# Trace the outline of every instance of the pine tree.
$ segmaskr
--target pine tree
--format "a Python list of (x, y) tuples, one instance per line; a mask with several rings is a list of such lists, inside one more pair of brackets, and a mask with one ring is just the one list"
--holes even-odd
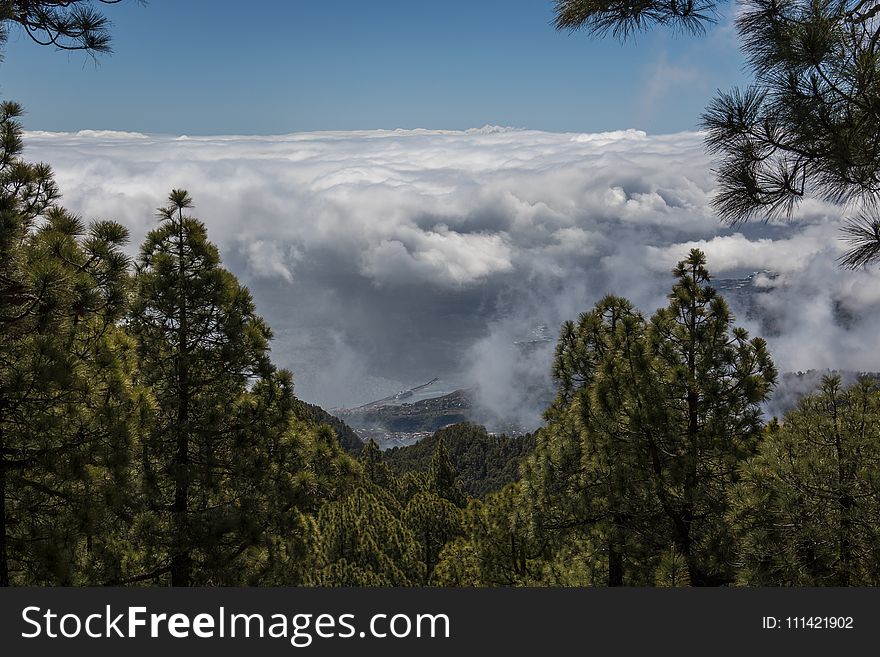
[(866, 378), (844, 390), (838, 376), (824, 378), (820, 390), (804, 399), (780, 423), (769, 424), (758, 454), (745, 465), (742, 480), (733, 492), (731, 516), (738, 540), (739, 583), (752, 586), (875, 586), (880, 584), (880, 532), (876, 523), (880, 513), (880, 394), (876, 381)]
[[(282, 431), (268, 431), (274, 438), (267, 442), (269, 447), (266, 463), (265, 492), (262, 512), (265, 528), (257, 541), (244, 552), (234, 566), (218, 572), (218, 583), (243, 585), (299, 585), (309, 582), (315, 570), (323, 567), (319, 548), (320, 540), (316, 518), (323, 504), (343, 499), (355, 489), (360, 473), (356, 462), (344, 451), (329, 425), (315, 425), (309, 417), (303, 419), (297, 415)], [(263, 417), (280, 417), (274, 413), (264, 413)], [(265, 432), (267, 427), (259, 427), (259, 432)]]
[(217, 248), (208, 241), (204, 223), (185, 213), (193, 204), (184, 190), (173, 190), (167, 206), (159, 210), (161, 226), (148, 235), (137, 262), (134, 299), (129, 322), (138, 343), (140, 377), (156, 399), (155, 422), (142, 449), (143, 491), (147, 512), (140, 532), (159, 541), (152, 549), (152, 565), (143, 573), (157, 578), (168, 572), (173, 586), (210, 582), (218, 571), (228, 570), (246, 549), (258, 541), (264, 528), (263, 484), (274, 455), (271, 442), (287, 430), (292, 411), (292, 381), (287, 373), (274, 371), (268, 355), (271, 331), (255, 311), (250, 293), (221, 265)]
[[(643, 448), (639, 439), (632, 432), (628, 416), (628, 393), (633, 387), (635, 370), (645, 357), (646, 322), (627, 300), (610, 296), (599, 301), (592, 311), (581, 316), (577, 324), (565, 323), (557, 347), (553, 373), (558, 385), (557, 397), (547, 414), (552, 428), (540, 449), (536, 450), (532, 468), (543, 480), (535, 489), (542, 492), (535, 504), (536, 519), (557, 535), (558, 547), (569, 553), (577, 546), (590, 545), (590, 553), (604, 555), (603, 568), (587, 567), (583, 584), (592, 584), (596, 573), (605, 572), (604, 585), (646, 584), (652, 568), (658, 509), (646, 478)], [(541, 511), (540, 505), (557, 510), (555, 519)], [(558, 467), (550, 469), (540, 463), (546, 459), (558, 462)], [(575, 573), (567, 572), (564, 578), (571, 580)]]
[[(695, 250), (673, 270), (677, 279), (667, 305), (646, 322), (624, 299), (606, 297), (576, 322), (563, 325), (554, 366), (559, 393), (547, 413), (548, 425), (539, 433), (534, 453), (522, 462), (520, 482), (505, 495), (489, 498), (471, 525), (469, 550), (480, 564), (481, 581), (498, 581), (502, 572), (510, 584), (528, 582), (587, 585), (726, 584), (734, 579), (733, 541), (728, 516), (728, 493), (738, 479), (738, 467), (754, 452), (761, 432), (760, 409), (776, 378), (764, 341), (732, 327), (733, 318), (725, 302), (710, 285), (703, 253)], [(494, 537), (508, 536), (522, 551), (504, 547)], [(446, 561), (437, 570), (446, 573)]]
[(853, 268), (880, 260), (880, 220), (877, 215), (880, 187), (880, 129), (877, 112), (880, 28), (874, 19), (880, 8), (876, 0), (842, 0), (833, 2), (750, 0), (737, 18), (737, 27), (746, 59), (754, 75), (754, 83), (747, 88), (719, 94), (703, 116), (707, 147), (718, 156), (719, 190), (714, 201), (722, 217), (732, 222), (790, 214), (803, 198), (810, 196), (850, 204), (850, 217), (844, 225), (844, 237), (853, 247), (840, 263)]
[(435, 448), (429, 473), (409, 472), (400, 477), (395, 477), (375, 442), (370, 440), (361, 451), (362, 484), (354, 493), (324, 505), (319, 514), (318, 531), (319, 553), (324, 563), (311, 578), (312, 584), (339, 586), (372, 585), (425, 585), (430, 581), (441, 551), (450, 540), (462, 533), (462, 507), (467, 501), (442, 441)]
[(726, 303), (710, 285), (703, 253), (694, 249), (673, 271), (678, 280), (671, 293), (669, 306), (653, 315), (646, 337), (649, 356), (641, 364), (629, 397), (636, 410), (631, 422), (650, 459), (649, 475), (661, 507), (671, 526), (671, 541), (687, 564), (691, 585), (727, 584), (733, 578), (730, 528), (725, 519), (728, 491), (738, 478), (738, 466), (755, 451), (761, 430), (760, 404), (767, 399), (777, 374), (762, 338), (750, 339), (744, 329), (731, 329), (733, 318)]
[(610, 32), (617, 38), (624, 40), (641, 31), (646, 31), (657, 25), (668, 26), (685, 32), (700, 33), (705, 29), (705, 25), (713, 21), (715, 10), (719, 3), (714, 0), (640, 0), (636, 2), (629, 0), (555, 0), (556, 28), (573, 31), (583, 29), (595, 35), (603, 36)]
[(459, 508), (463, 508), (467, 502), (467, 496), (460, 481), (445, 444), (445, 440), (441, 437), (437, 443), (432, 457), (428, 475), (430, 489), (438, 496), (450, 502)]
[(449, 500), (431, 491), (426, 490), (415, 494), (408, 502), (402, 513), (402, 521), (411, 530), (418, 545), (424, 574), (423, 584), (427, 584), (431, 579), (443, 548), (450, 541), (463, 533), (463, 517), (462, 510)]
[(485, 427), (469, 423), (458, 423), (442, 429), (410, 446), (390, 448), (384, 452), (384, 458), (394, 472), (399, 474), (428, 472), (438, 441), (444, 440), (447, 451), (465, 492), (470, 497), (482, 498), (518, 478), (518, 464), (533, 449), (535, 440), (533, 434), (519, 435), (489, 434)]
[(126, 229), (113, 222), (98, 222), (86, 227), (81, 220), (57, 206), (58, 192), (48, 166), (28, 164), (21, 159), (20, 108), (12, 102), (0, 105), (0, 585), (35, 583), (75, 583), (85, 576), (84, 538), (90, 546), (105, 545), (99, 535), (108, 504), (121, 508), (109, 482), (125, 485), (127, 473), (127, 451), (138, 412), (138, 393), (132, 388), (125, 355), (128, 344), (116, 325), (124, 306), (128, 261), (119, 248), (127, 241)]
[(370, 439), (364, 446), (358, 459), (362, 467), (365, 480), (371, 485), (385, 489), (392, 490), (395, 484), (393, 472), (384, 460), (381, 450), (375, 441)]
[(472, 502), (465, 515), (464, 537), (455, 539), (448, 543), (440, 554), (440, 560), (434, 571), (433, 582), (441, 586), (527, 586), (539, 583), (546, 553), (541, 537), (534, 534), (527, 505), (522, 498), (522, 481), (507, 486), (483, 500)]
[(319, 586), (412, 586), (425, 581), (424, 565), (420, 562), (418, 545), (412, 532), (400, 519), (400, 510), (389, 496), (382, 496), (380, 487), (359, 487), (351, 494), (337, 501), (326, 504), (318, 515), (320, 567), (311, 574), (309, 583)]

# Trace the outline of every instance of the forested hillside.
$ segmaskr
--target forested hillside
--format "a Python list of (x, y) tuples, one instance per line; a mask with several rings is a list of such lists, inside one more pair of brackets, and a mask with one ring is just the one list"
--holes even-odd
[(363, 446), (363, 442), (354, 430), (350, 427), (346, 423), (319, 406), (297, 399), (295, 403), (298, 415), (304, 419), (308, 419), (316, 423), (329, 425), (334, 431), (343, 449), (352, 454), (359, 454)]
[(391, 448), (384, 453), (385, 458), (393, 471), (400, 476), (408, 472), (425, 472), (429, 470), (432, 456), (439, 443), (443, 441), (465, 490), (471, 497), (480, 498), (517, 479), (519, 462), (534, 448), (535, 438), (531, 434), (518, 436), (490, 435), (484, 427), (468, 423), (462, 423), (445, 428), (411, 446)]
[[(649, 315), (612, 293), (561, 327), (551, 369), (556, 392), (540, 429), (530, 436), (494, 436), (469, 423), (447, 427), (417, 445), (382, 453), (374, 441), (363, 445), (345, 424), (296, 397), (292, 373), (277, 366), (271, 351), (273, 333), (247, 289), (227, 267), (186, 189), (172, 189), (143, 234), (133, 235), (118, 221), (84, 219), (66, 209), (50, 166), (25, 159), (20, 105), (0, 103), (0, 586), (425, 586), (880, 586), (880, 386), (876, 377), (861, 377), (848, 387), (832, 375), (782, 418), (767, 420), (761, 411), (772, 397), (778, 374), (767, 343), (738, 326), (726, 301), (713, 286), (706, 253), (693, 247), (675, 264), (665, 305)], [(836, 86), (808, 72), (816, 66), (777, 29), (777, 17), (808, 24), (809, 51), (825, 58), (825, 4), (801, 16), (768, 2), (764, 11), (745, 15), (768, 89), (785, 92), (725, 96), (707, 118), (715, 149), (730, 152), (722, 172), (721, 212), (730, 218), (793, 203), (804, 195), (804, 179), (817, 180), (826, 199), (837, 200), (876, 183), (876, 128), (876, 94), (858, 97), (841, 110)], [(0, 2), (0, 42), (11, 23), (62, 49), (109, 50), (107, 22), (89, 5), (73, 2)], [(562, 0), (560, 19), (604, 31), (641, 16), (577, 0)], [(849, 226), (853, 249), (843, 259), (848, 266), (866, 266), (880, 258), (880, 224), (869, 216)], [(877, 68), (877, 32), (851, 76), (843, 57), (833, 59), (850, 87)], [(782, 102), (796, 105), (788, 135), (774, 120)], [(878, 11), (855, 11), (830, 17), (868, 22)], [(869, 37), (856, 28), (839, 38), (856, 41), (862, 55)], [(141, 245), (133, 259), (124, 250), (132, 238)], [(786, 76), (778, 69), (789, 56), (796, 60)], [(828, 148), (838, 136), (846, 148)]]

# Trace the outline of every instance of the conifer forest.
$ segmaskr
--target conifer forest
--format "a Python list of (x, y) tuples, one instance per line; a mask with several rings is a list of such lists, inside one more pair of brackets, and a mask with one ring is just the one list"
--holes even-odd
[[(610, 288), (562, 324), (549, 327), (555, 355), (540, 366), (551, 375), (552, 393), (536, 431), (490, 431), (474, 422), (453, 422), (410, 445), (384, 450), (323, 409), (298, 398), (293, 373), (279, 364), (272, 331), (252, 293), (225, 263), (197, 194), (169, 187), (140, 234), (118, 221), (80, 216), (65, 207), (65, 190), (50, 166), (28, 158), (25, 108), (4, 96), (0, 105), (0, 586), (317, 586), (321, 587), (880, 586), (880, 380), (869, 372), (848, 381), (831, 371), (779, 416), (766, 411), (782, 376), (767, 340), (742, 327), (713, 275), (713, 256), (697, 244), (665, 269), (665, 305), (645, 308)], [(880, 30), (876, 0), (747, 0), (736, 24), (754, 83), (747, 88), (718, 93), (701, 118), (703, 139), (716, 164), (714, 208), (719, 226), (786, 216), (808, 197), (853, 208), (839, 227), (847, 248), (836, 268), (868, 271), (880, 263)], [(112, 2), (0, 0), (4, 44), (13, 35), (53, 48), (110, 58)], [(671, 29), (699, 32), (715, 1), (556, 0), (557, 29), (626, 40), (637, 31)]]

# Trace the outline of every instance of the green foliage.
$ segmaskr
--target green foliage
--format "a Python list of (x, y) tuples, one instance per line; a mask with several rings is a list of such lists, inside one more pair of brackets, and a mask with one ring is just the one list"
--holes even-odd
[(124, 507), (117, 491), (126, 489), (129, 448), (137, 432), (142, 394), (131, 381), (131, 342), (116, 325), (124, 308), (128, 261), (121, 250), (128, 237), (124, 228), (110, 221), (88, 225), (55, 204), (59, 196), (49, 167), (23, 162), (19, 106), (9, 102), (0, 105), (0, 586), (12, 583), (79, 583), (85, 570), (103, 570), (105, 541), (94, 538), (113, 512)]
[(259, 499), (260, 505), (254, 512), (262, 518), (263, 528), (252, 545), (244, 552), (235, 572), (229, 571), (221, 583), (234, 583), (252, 585), (299, 585), (308, 581), (314, 569), (319, 568), (317, 513), (324, 503), (347, 495), (357, 484), (360, 473), (355, 461), (342, 450), (329, 426), (313, 424), (309, 419), (294, 418), (279, 435), (269, 452), (262, 486), (264, 490)]
[(743, 50), (756, 80), (748, 89), (719, 94), (702, 117), (709, 149), (721, 156), (718, 171), (720, 187), (714, 203), (724, 218), (736, 222), (759, 216), (789, 215), (804, 196), (817, 196), (832, 202), (851, 202), (862, 209), (845, 225), (845, 236), (853, 246), (841, 263), (854, 268), (876, 261), (880, 253), (876, 207), (880, 166), (876, 102), (880, 96), (879, 69), (877, 2), (848, 1), (826, 2), (750, 0), (736, 20)]
[(362, 441), (355, 431), (343, 421), (329, 413), (319, 406), (296, 399), (294, 403), (297, 416), (317, 424), (327, 424), (333, 429), (340, 444), (346, 451), (354, 455), (358, 455), (364, 445)]
[(461, 509), (456, 504), (432, 491), (426, 490), (417, 493), (410, 498), (402, 514), (403, 523), (412, 531), (420, 549), (420, 558), (424, 568), (425, 577), (423, 583), (428, 583), (439, 561), (440, 552), (448, 542), (463, 533)]
[(326, 504), (319, 513), (319, 552), (323, 557), (323, 565), (311, 579), (311, 583), (324, 586), (354, 586), (424, 585), (430, 582), (441, 551), (448, 542), (462, 533), (463, 514), (461, 508), (467, 501), (442, 442), (434, 451), (429, 473), (409, 472), (399, 477), (394, 475), (374, 440), (364, 446), (359, 459), (362, 470), (363, 486), (348, 497)]
[(731, 557), (723, 549), (730, 541), (724, 518), (727, 488), (737, 479), (736, 465), (753, 452), (760, 429), (759, 404), (767, 398), (776, 374), (762, 339), (750, 340), (742, 329), (729, 330), (733, 319), (725, 303), (710, 286), (703, 253), (694, 251), (673, 270), (678, 280), (669, 297), (669, 306), (658, 311), (648, 323), (624, 300), (608, 296), (575, 324), (564, 325), (557, 351), (554, 374), (559, 382), (559, 395), (547, 415), (563, 443), (540, 446), (528, 467), (536, 494), (536, 516), (549, 529), (571, 534), (579, 541), (586, 533), (592, 546), (604, 541), (609, 585), (650, 583), (670, 545), (684, 558), (692, 584), (720, 584), (733, 578)]
[(295, 403), (291, 374), (274, 369), (268, 355), (271, 331), (255, 311), (251, 295), (221, 264), (217, 248), (208, 241), (204, 224), (184, 212), (193, 205), (185, 190), (173, 190), (167, 207), (160, 209), (161, 226), (148, 235), (137, 263), (129, 326), (138, 343), (139, 378), (155, 399), (154, 417), (141, 450), (141, 505), (143, 510), (135, 524), (142, 560), (131, 578), (162, 582), (169, 575), (172, 585), (253, 583), (267, 579), (279, 583), (303, 580), (305, 572), (290, 568), (287, 555), (303, 555), (313, 541), (313, 527), (301, 514), (316, 512), (322, 501), (338, 498), (355, 479), (353, 463), (341, 451), (331, 428), (312, 429), (296, 417), (304, 408)]
[(465, 518), (465, 536), (448, 544), (441, 554), (439, 563), (434, 574), (434, 582), (442, 586), (516, 586), (533, 585), (539, 580), (542, 563), (540, 559), (544, 554), (542, 542), (533, 532), (527, 507), (522, 501), (521, 482), (510, 485), (488, 497), (484, 502), (472, 501)]
[(738, 538), (739, 582), (746, 585), (837, 586), (876, 586), (880, 581), (880, 438), (880, 393), (874, 380), (864, 379), (847, 390), (841, 389), (839, 377), (825, 377), (820, 391), (806, 398), (779, 423), (769, 424), (759, 453), (744, 466), (742, 480), (733, 492), (731, 514)]
[(548, 425), (538, 433), (534, 452), (521, 463), (521, 481), (472, 510), (467, 548), (460, 545), (455, 550), (475, 556), (478, 571), (464, 576), (457, 565), (446, 562), (437, 570), (450, 579), (505, 585), (536, 583), (580, 585), (724, 584), (734, 579), (733, 542), (727, 516), (729, 490), (738, 479), (738, 466), (754, 452), (761, 430), (759, 404), (767, 398), (776, 376), (763, 340), (749, 338), (742, 329), (731, 329), (732, 317), (725, 303), (710, 286), (703, 253), (695, 250), (673, 270), (677, 280), (666, 306), (647, 321), (626, 300), (607, 296), (590, 312), (563, 326), (553, 368), (559, 391), (547, 414)]
[(724, 521), (729, 487), (736, 481), (738, 465), (754, 451), (760, 434), (760, 404), (767, 399), (777, 375), (762, 338), (751, 339), (743, 329), (730, 329), (733, 318), (726, 304), (710, 286), (703, 254), (693, 250), (687, 260), (680, 262), (674, 273), (679, 279), (670, 296), (670, 305), (653, 315), (646, 336), (649, 357), (631, 393), (639, 412), (626, 411), (650, 460), (649, 477), (670, 526), (671, 540), (686, 561), (692, 585), (724, 583), (733, 578), (731, 556), (724, 547), (731, 544), (728, 524)]
[(439, 430), (432, 435), (411, 446), (391, 448), (385, 452), (385, 458), (390, 467), (398, 474), (409, 472), (428, 472), (431, 457), (439, 441), (443, 439), (450, 458), (468, 496), (481, 498), (518, 478), (518, 466), (523, 457), (530, 452), (534, 445), (533, 435), (522, 436), (490, 435), (484, 427), (468, 423), (460, 423)]
[(375, 493), (362, 486), (345, 498), (328, 504), (322, 508), (318, 516), (319, 550), (322, 566), (312, 575), (310, 583), (320, 586), (407, 586), (419, 583), (425, 580), (424, 567), (419, 558), (419, 551), (414, 535)]
[(442, 435), (437, 441), (428, 472), (428, 484), (431, 491), (441, 498), (447, 500), (458, 507), (464, 507), (467, 501), (467, 496), (458, 477), (458, 474), (451, 460)]
[(393, 473), (384, 458), (380, 449), (375, 441), (369, 440), (364, 446), (359, 457), (359, 461), (362, 465), (365, 481), (373, 485), (389, 490), (393, 489), (395, 484)]

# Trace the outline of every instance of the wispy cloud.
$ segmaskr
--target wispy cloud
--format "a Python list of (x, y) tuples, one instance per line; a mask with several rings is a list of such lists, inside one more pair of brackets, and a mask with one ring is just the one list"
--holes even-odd
[(667, 52), (663, 50), (657, 59), (647, 67), (646, 78), (641, 92), (639, 117), (642, 124), (656, 114), (661, 105), (670, 100), (674, 101), (676, 94), (688, 89), (706, 87), (711, 76), (708, 71), (702, 69), (690, 63), (679, 61), (671, 61)]

